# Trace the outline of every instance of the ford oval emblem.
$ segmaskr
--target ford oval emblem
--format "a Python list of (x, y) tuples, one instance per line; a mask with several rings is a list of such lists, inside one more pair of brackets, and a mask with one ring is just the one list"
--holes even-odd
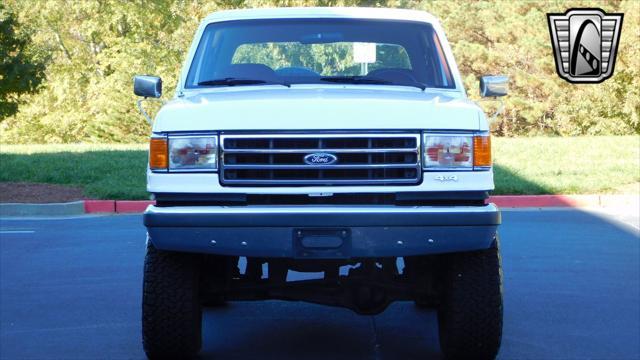
[(330, 165), (335, 163), (339, 160), (335, 155), (328, 153), (313, 153), (305, 156), (304, 158), (304, 162), (309, 165)]

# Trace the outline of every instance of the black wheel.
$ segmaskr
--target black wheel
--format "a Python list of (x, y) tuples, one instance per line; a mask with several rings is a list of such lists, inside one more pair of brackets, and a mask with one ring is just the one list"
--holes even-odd
[(195, 255), (157, 250), (149, 241), (147, 248), (144, 269), (142, 309), (142, 334), (144, 351), (150, 359), (182, 359), (194, 357), (199, 352), (201, 345), (201, 332), (202, 310), (200, 302), (198, 289), (199, 279), (199, 257)]
[(502, 290), (502, 273), (498, 239), (496, 238), (493, 246), (486, 250), (446, 255), (441, 263), (445, 267), (442, 286), (442, 297), (438, 312), (440, 344), (442, 351), (447, 358), (454, 359), (494, 359), (499, 351), (502, 334), (503, 313)]

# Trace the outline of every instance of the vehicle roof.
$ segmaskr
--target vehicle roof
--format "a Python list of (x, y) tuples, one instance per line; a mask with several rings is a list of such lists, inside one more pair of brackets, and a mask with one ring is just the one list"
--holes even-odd
[(263, 8), (249, 9), (227, 10), (215, 12), (206, 17), (204, 21), (206, 23), (234, 20), (253, 19), (296, 18), (345, 18), (368, 19), (393, 20), (416, 21), (430, 23), (438, 23), (437, 18), (427, 12), (415, 10), (386, 8), (332, 7), (284, 7), (280, 8)]

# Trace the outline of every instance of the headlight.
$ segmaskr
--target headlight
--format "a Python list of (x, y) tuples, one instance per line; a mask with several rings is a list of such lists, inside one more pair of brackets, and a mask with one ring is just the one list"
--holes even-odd
[(423, 152), (424, 166), (425, 170), (431, 170), (435, 171), (444, 170), (486, 170), (490, 168), (491, 164), (491, 158), (490, 137), (486, 135), (437, 134), (424, 133), (423, 138)]
[(170, 135), (168, 139), (169, 167), (170, 172), (174, 171), (178, 172), (183, 171), (213, 171), (217, 170), (218, 147), (218, 140), (217, 136), (172, 136)]

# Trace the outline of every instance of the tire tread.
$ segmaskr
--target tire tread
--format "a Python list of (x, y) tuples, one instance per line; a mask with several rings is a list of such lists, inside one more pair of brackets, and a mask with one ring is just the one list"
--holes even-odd
[(142, 339), (145, 352), (150, 359), (185, 358), (194, 357), (199, 352), (201, 345), (201, 332), (202, 310), (198, 293), (198, 260), (196, 255), (163, 251), (155, 249), (150, 242), (147, 246), (144, 268), (142, 318)]
[(443, 298), (438, 313), (440, 340), (442, 350), (447, 358), (456, 359), (495, 359), (499, 350), (502, 336), (503, 314), (502, 273), (498, 239), (493, 247), (485, 250), (447, 255), (444, 264), (446, 268), (443, 278)]

